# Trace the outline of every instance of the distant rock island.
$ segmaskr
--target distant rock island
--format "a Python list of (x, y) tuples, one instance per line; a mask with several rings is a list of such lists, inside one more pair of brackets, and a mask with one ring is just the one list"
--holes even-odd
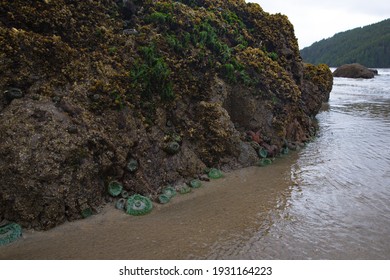
[(337, 67), (346, 64), (359, 63), (367, 67), (380, 68), (390, 68), (390, 18), (381, 22), (363, 27), (356, 28), (351, 30), (339, 33), (330, 38), (321, 40), (308, 47), (301, 50), (301, 54), (304, 61), (312, 64), (324, 63), (332, 67)]
[(370, 69), (360, 64), (356, 63), (352, 64), (346, 64), (339, 67), (333, 72), (333, 77), (356, 78), (371, 79), (373, 78), (378, 74), (378, 70)]

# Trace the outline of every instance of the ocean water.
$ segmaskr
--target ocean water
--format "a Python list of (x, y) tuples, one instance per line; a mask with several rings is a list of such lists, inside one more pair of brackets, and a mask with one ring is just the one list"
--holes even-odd
[(371, 80), (335, 78), (334, 86), (329, 103), (317, 117), (320, 125), (320, 132), (317, 138), (298, 154), (298, 158), (291, 166), (290, 174), (293, 184), (288, 190), (287, 198), (281, 200), (282, 207), (278, 210), (271, 211), (272, 223), (265, 236), (262, 229), (253, 235), (246, 245), (246, 249), (236, 256), (245, 258), (290, 259), (390, 259), (390, 83), (390, 69), (379, 69), (380, 75)]
[(87, 219), (65, 224), (47, 232), (26, 231), (19, 242), (0, 248), (0, 259), (390, 259), (390, 69), (379, 69), (379, 75), (371, 80), (335, 78), (330, 100), (317, 117), (320, 127), (318, 137), (301, 150), (275, 160), (273, 165), (265, 167), (255, 167), (234, 171), (223, 178), (206, 184), (190, 194), (176, 197), (167, 205), (157, 205), (151, 214), (141, 217), (131, 217), (117, 210), (110, 204), (99, 214)]

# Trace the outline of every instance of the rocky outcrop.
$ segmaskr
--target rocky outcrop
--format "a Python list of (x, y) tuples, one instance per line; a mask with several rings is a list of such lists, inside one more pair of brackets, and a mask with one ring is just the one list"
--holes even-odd
[(377, 74), (376, 70), (369, 69), (362, 65), (357, 63), (353, 63), (355, 64), (346, 64), (339, 67), (334, 71), (333, 75), (334, 77), (355, 78), (371, 79), (374, 78), (375, 74)]
[(316, 127), (314, 116), (331, 91), (332, 79), (326, 66), (309, 66), (302, 63), (292, 26), (284, 15), (268, 15), (259, 5), (240, 1), (115, 1), (107, 0), (95, 2), (58, 0), (54, 1), (1, 1), (0, 6), (0, 72), (0, 217), (29, 228), (48, 229), (66, 221), (84, 217), (85, 213), (98, 212), (100, 206), (109, 200), (107, 186), (112, 180), (119, 181), (130, 195), (136, 193), (156, 198), (166, 185), (193, 178), (203, 173), (206, 167), (215, 167), (226, 170), (253, 165), (259, 158), (257, 151), (261, 146), (275, 157), (285, 145), (303, 142), (315, 135)]
[(304, 64), (304, 74), (303, 76), (304, 80), (303, 84), (301, 88), (302, 92), (302, 99), (305, 103), (305, 112), (311, 116), (315, 116), (319, 111), (321, 107), (322, 103), (329, 101), (330, 95), (333, 85), (332, 73), (328, 66), (324, 64), (320, 64), (316, 66), (311, 64)]

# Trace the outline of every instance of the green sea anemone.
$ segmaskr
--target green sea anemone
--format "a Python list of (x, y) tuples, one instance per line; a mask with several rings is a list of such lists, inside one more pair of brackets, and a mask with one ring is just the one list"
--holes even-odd
[(178, 188), (179, 193), (182, 194), (187, 194), (191, 192), (191, 188), (186, 184), (184, 184)]
[(168, 186), (164, 189), (163, 190), (163, 194), (169, 197), (169, 199), (175, 196), (176, 196), (177, 192), (176, 191), (173, 187), (169, 186)]
[(189, 182), (189, 186), (192, 188), (200, 188), (202, 185), (201, 181), (197, 179), (194, 179)]
[(6, 245), (13, 242), (19, 238), (20, 238), (22, 234), (22, 230), (21, 226), (15, 223), (10, 223), (0, 227), (0, 246), (5, 245)]
[(165, 194), (160, 194), (158, 198), (160, 203), (163, 204), (167, 204), (170, 200), (171, 197)]
[(122, 190), (121, 195), (122, 198), (127, 199), (129, 197), (129, 193), (125, 190)]
[(223, 176), (222, 172), (218, 169), (215, 168), (211, 168), (208, 173), (208, 177), (212, 179), (218, 179), (223, 177)]
[(93, 215), (93, 213), (92, 209), (88, 206), (86, 207), (85, 208), (81, 210), (81, 215), (84, 219), (89, 217)]
[(138, 160), (132, 159), (130, 159), (126, 166), (128, 171), (132, 173), (138, 170), (139, 165), (137, 161)]
[(126, 199), (124, 198), (120, 198), (116, 203), (115, 205), (116, 209), (123, 210), (125, 209), (126, 201)]
[(286, 155), (289, 154), (289, 149), (290, 148), (286, 147), (281, 149), (281, 153), (282, 155)]
[(258, 155), (262, 158), (267, 158), (268, 154), (268, 152), (265, 148), (261, 147), (258, 151)]
[(126, 209), (126, 213), (130, 215), (137, 216), (144, 215), (148, 213), (153, 209), (153, 205), (150, 199), (144, 196), (137, 194), (135, 194), (128, 198), (127, 203)]
[(111, 181), (108, 186), (108, 191), (111, 196), (116, 197), (121, 194), (121, 193), (123, 189), (122, 183), (121, 185), (118, 181)]
[(180, 144), (178, 142), (172, 141), (173, 142), (168, 142), (165, 147), (164, 150), (166, 152), (171, 155), (177, 154), (180, 150)]
[(262, 166), (267, 166), (271, 164), (272, 164), (272, 160), (268, 158), (262, 158), (258, 163), (258, 165), (264, 167)]

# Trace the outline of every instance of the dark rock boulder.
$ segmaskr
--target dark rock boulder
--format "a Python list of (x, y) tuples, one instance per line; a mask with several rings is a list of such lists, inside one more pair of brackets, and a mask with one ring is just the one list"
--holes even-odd
[(369, 79), (374, 78), (375, 74), (374, 70), (369, 69), (362, 65), (357, 63), (353, 63), (355, 64), (346, 64), (339, 67), (334, 71), (333, 76), (335, 77), (354, 78), (358, 78)]

